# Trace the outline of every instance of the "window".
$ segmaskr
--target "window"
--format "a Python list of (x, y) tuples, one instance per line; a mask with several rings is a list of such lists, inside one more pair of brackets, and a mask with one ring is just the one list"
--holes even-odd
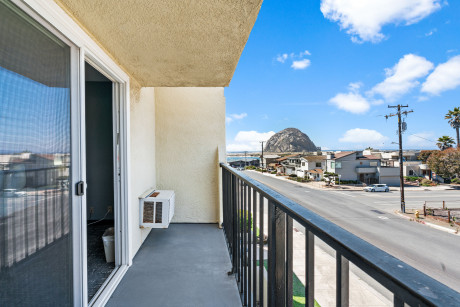
[(341, 169), (342, 168), (341, 163), (342, 162), (336, 162), (336, 167), (334, 168)]
[(335, 161), (331, 161), (331, 168), (333, 168), (334, 170), (335, 166)]
[(302, 166), (305, 166), (305, 162), (302, 162)]
[(316, 162), (316, 167), (321, 167), (321, 162)]
[(376, 167), (377, 165), (378, 167), (378, 162), (376, 161), (372, 161), (374, 162), (370, 162), (370, 166)]
[(409, 176), (413, 176), (414, 175), (414, 171), (413, 170), (409, 170)]

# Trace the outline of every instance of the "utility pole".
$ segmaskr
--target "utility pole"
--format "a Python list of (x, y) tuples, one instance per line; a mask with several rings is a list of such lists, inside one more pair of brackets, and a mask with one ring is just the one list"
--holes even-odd
[[(389, 104), (388, 108), (397, 108), (397, 113), (392, 113), (388, 115), (384, 115), (387, 120), (389, 117), (398, 116), (398, 127), (399, 145), (400, 179), (400, 192), (401, 212), (405, 214), (405, 203), (404, 188), (403, 165), (403, 160), (402, 141), (402, 137), (403, 129), (402, 125), (401, 114), (403, 114), (407, 116), (408, 113), (412, 113), (414, 111), (401, 111), (402, 108), (407, 108), (408, 106), (409, 105), (404, 106), (399, 104), (396, 106), (390, 106)], [(406, 129), (404, 126), (404, 130)]]
[(262, 149), (261, 152), (261, 164), (263, 170), (263, 145), (264, 141), (260, 141)]

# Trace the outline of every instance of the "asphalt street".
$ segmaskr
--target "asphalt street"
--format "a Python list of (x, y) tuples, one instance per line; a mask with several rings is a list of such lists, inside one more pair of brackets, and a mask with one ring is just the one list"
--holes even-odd
[[(246, 170), (246, 174), (318, 214), (383, 250), (457, 291), (460, 292), (460, 235), (456, 235), (413, 222), (407, 220), (395, 214), (395, 210), (400, 208), (400, 195), (398, 191), (368, 193), (361, 191), (318, 190)], [(437, 191), (421, 191), (406, 191), (406, 208), (414, 208), (421, 209), (425, 200), (430, 205), (439, 207), (443, 200), (452, 206), (460, 207), (460, 192), (455, 190)]]

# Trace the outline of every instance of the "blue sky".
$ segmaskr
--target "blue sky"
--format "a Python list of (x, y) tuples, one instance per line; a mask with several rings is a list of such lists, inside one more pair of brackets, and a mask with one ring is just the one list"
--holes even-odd
[(454, 137), (455, 133), (444, 118), (447, 111), (460, 105), (460, 1), (426, 0), (351, 0), (347, 1), (335, 0), (281, 1), (265, 0), (239, 62), (229, 87), (225, 89), (227, 114), (227, 151), (260, 150), (259, 141), (268, 139), (273, 133), (289, 127), (295, 127), (306, 133), (317, 146), (330, 149), (363, 149), (368, 146), (387, 149), (395, 148), (397, 124), (396, 118), (385, 119), (382, 115), (392, 112), (387, 105), (406, 104), (415, 111), (406, 118), (408, 129), (403, 138), (405, 148), (435, 148), (436, 139), (443, 135)]
[(11, 71), (0, 67), (0, 101), (2, 105), (0, 112), (0, 141), (1, 139), (0, 153), (19, 153), (25, 151), (37, 153), (64, 153), (70, 151), (70, 102), (69, 89), (65, 88), (49, 87), (33, 80)]

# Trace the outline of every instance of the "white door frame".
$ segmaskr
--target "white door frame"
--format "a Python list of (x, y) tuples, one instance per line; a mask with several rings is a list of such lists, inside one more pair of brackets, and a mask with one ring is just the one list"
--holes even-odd
[[(119, 179), (116, 189), (115, 201), (119, 204), (114, 206), (115, 222), (119, 232), (116, 240), (117, 268), (108, 278), (91, 302), (91, 306), (102, 306), (106, 303), (125, 273), (132, 260), (130, 253), (130, 223), (129, 204), (130, 190), (129, 177), (130, 173), (129, 138), (129, 103), (130, 78), (78, 24), (60, 7), (52, 0), (12, 0), (16, 5), (38, 22), (55, 34), (71, 47), (71, 94), (72, 156), (77, 158), (72, 159), (72, 182), (86, 181), (85, 146), (84, 138), (85, 134), (85, 82), (84, 65), (87, 61), (114, 83), (114, 116), (116, 116), (117, 130), (115, 134), (119, 145), (119, 169), (115, 169), (115, 178)], [(87, 306), (87, 287), (86, 214), (86, 198), (73, 195), (72, 200), (73, 207), (72, 214), (73, 259), (74, 263), (73, 279), (74, 289), (74, 306)]]

